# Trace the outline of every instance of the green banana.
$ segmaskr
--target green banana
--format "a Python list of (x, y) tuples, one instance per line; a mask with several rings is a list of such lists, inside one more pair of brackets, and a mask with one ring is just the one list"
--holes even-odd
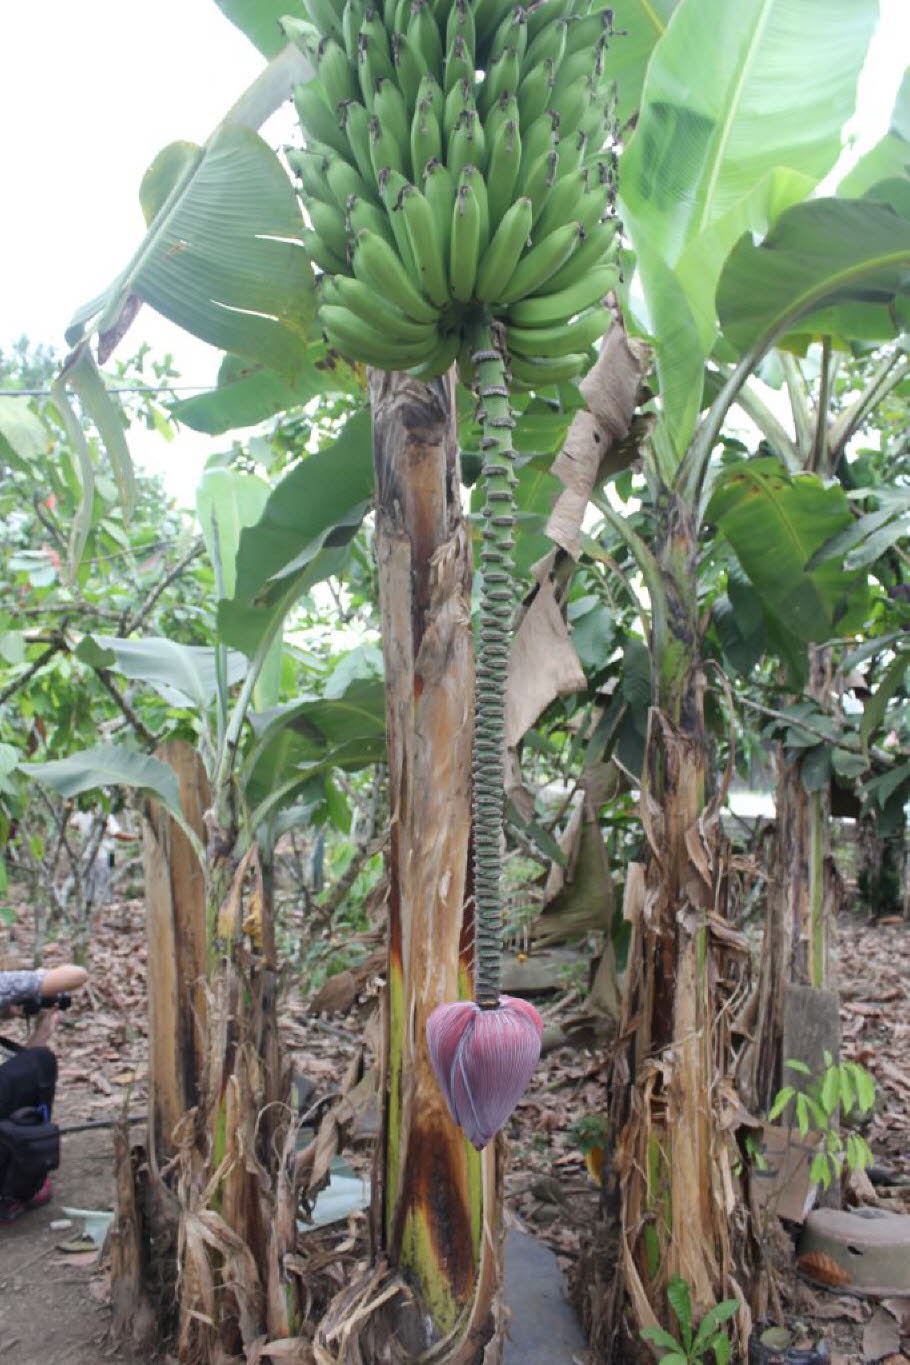
[(353, 161), (364, 180), (368, 183), (375, 179), (372, 161), (369, 128), (370, 116), (365, 106), (356, 101), (350, 101), (341, 106), (340, 112), (347, 149), (346, 153), (347, 159)]
[(394, 75), (389, 35), (381, 16), (375, 8), (370, 7), (366, 11), (361, 27), (358, 39), (358, 50), (365, 45), (372, 50), (373, 64), (384, 67), (384, 73), (390, 76)]
[(414, 185), (404, 185), (397, 208), (404, 218), (414, 259), (416, 280), (423, 291), (432, 302), (441, 308), (448, 300), (448, 278), (439, 240), (436, 235), (433, 213), (424, 195)]
[(519, 176), (523, 180), (529, 173), (531, 168), (541, 156), (557, 148), (558, 136), (556, 127), (557, 121), (552, 113), (546, 112), (529, 124), (522, 123), (521, 149), (522, 153)]
[(397, 342), (389, 339), (388, 332), (373, 328), (347, 308), (326, 304), (319, 308), (319, 318), (329, 342), (343, 354), (354, 360), (385, 369), (404, 369), (425, 361), (434, 344), (423, 341)]
[(355, 61), (357, 56), (357, 41), (365, 16), (366, 7), (365, 0), (346, 0), (342, 10), (341, 22), (344, 47), (350, 61)]
[(412, 111), (417, 102), (419, 88), (422, 77), (426, 74), (424, 66), (419, 62), (411, 45), (405, 36), (398, 32), (391, 32), (391, 46), (396, 78), (407, 108)]
[(584, 239), (563, 265), (545, 280), (545, 292), (558, 291), (569, 288), (586, 275), (600, 266), (611, 261), (615, 251), (616, 236), (619, 220), (611, 219), (600, 222), (584, 235)]
[(403, 96), (396, 82), (391, 79), (380, 79), (377, 83), (374, 99), (373, 113), (380, 123), (384, 132), (391, 135), (400, 146), (405, 163), (408, 159), (410, 148), (410, 126), (407, 109)]
[(530, 5), (528, 11), (528, 21), (529, 37), (533, 40), (543, 29), (559, 19), (571, 16), (577, 7), (573, 1), (559, 0), (539, 0)]
[(513, 274), (500, 292), (499, 299), (505, 303), (512, 303), (528, 295), (535, 295), (547, 280), (569, 260), (583, 237), (583, 232), (577, 221), (562, 225), (547, 237), (531, 247), (519, 262)]
[(506, 91), (499, 99), (485, 118), (484, 127), (488, 146), (497, 135), (504, 124), (511, 122), (519, 124), (520, 118), (516, 96)]
[(491, 38), (486, 56), (486, 65), (489, 66), (500, 57), (507, 48), (514, 47), (519, 63), (524, 59), (528, 44), (527, 23), (526, 11), (519, 6), (506, 13)]
[(318, 198), (327, 203), (331, 196), (326, 180), (326, 170), (328, 163), (328, 157), (309, 149), (289, 148), (284, 152), (289, 165), (300, 181), (304, 198)]
[(471, 186), (477, 200), (479, 215), (479, 248), (482, 253), (490, 240), (490, 217), (486, 177), (474, 166), (469, 164), (462, 168), (457, 184), (458, 190), (464, 185)]
[(535, 222), (535, 236), (539, 239), (547, 235), (559, 225), (576, 217), (574, 207), (587, 191), (587, 180), (583, 170), (577, 169), (560, 178), (557, 152), (557, 167), (556, 176), (539, 215)]
[(317, 31), (322, 34), (332, 36), (339, 42), (343, 42), (343, 30), (340, 16), (331, 0), (304, 0), (304, 8)]
[(490, 302), (499, 297), (501, 288), (511, 279), (527, 243), (532, 223), (532, 205), (530, 199), (522, 197), (516, 200), (504, 215), (480, 261), (475, 288), (475, 295), (481, 302)]
[(486, 174), (490, 221), (495, 230), (512, 201), (522, 157), (522, 144), (517, 119), (500, 125), (490, 141), (488, 163)]
[(301, 239), (308, 256), (324, 273), (331, 275), (344, 272), (347, 268), (345, 258), (333, 252), (314, 230), (304, 227), (301, 231)]
[(344, 216), (340, 209), (333, 205), (326, 204), (318, 200), (312, 200), (305, 205), (314, 231), (334, 255), (342, 259), (346, 258), (348, 241)]
[(395, 240), (397, 251), (405, 270), (413, 274), (417, 270), (406, 226), (398, 206), (402, 193), (408, 182), (402, 174), (396, 170), (387, 168), (380, 173), (378, 182), (381, 197), (386, 210)]
[(316, 56), (316, 70), (330, 107), (335, 110), (338, 105), (349, 99), (357, 99), (360, 93), (351, 60), (342, 45), (329, 36), (320, 42)]
[(596, 74), (598, 59), (588, 50), (573, 53), (564, 57), (556, 72), (552, 92), (553, 107), (561, 109), (563, 102), (571, 91), (591, 80)]
[(386, 213), (371, 202), (357, 196), (352, 196), (346, 205), (348, 233), (355, 239), (359, 231), (366, 230), (384, 237), (391, 246), (395, 246), (395, 239)]
[(577, 15), (570, 18), (568, 25), (566, 48), (567, 54), (590, 53), (592, 49), (601, 49), (613, 33), (612, 25), (613, 13), (610, 9), (594, 10), (585, 16)]
[(449, 136), (446, 151), (446, 162), (454, 176), (458, 176), (465, 165), (471, 164), (481, 169), (485, 166), (485, 151), (484, 130), (479, 116), (474, 110), (468, 109), (460, 117), (457, 124)]
[(585, 161), (588, 144), (588, 139), (586, 134), (580, 131), (559, 141), (558, 147), (559, 159), (558, 177), (560, 178), (577, 170), (585, 168)]
[(439, 28), (430, 7), (425, 0), (413, 0), (411, 7), (411, 17), (406, 30), (407, 36), (422, 57), (426, 72), (437, 73), (442, 69), (443, 53)]
[(444, 87), (446, 95), (460, 82), (467, 81), (472, 91), (475, 78), (474, 56), (465, 38), (456, 34), (447, 50), (444, 69)]
[(477, 38), (476, 48), (479, 67), (486, 68), (489, 42), (502, 19), (513, 9), (514, 0), (475, 0), (474, 13)]
[(318, 83), (311, 82), (295, 86), (293, 94), (294, 102), (304, 133), (311, 138), (330, 147), (343, 157), (349, 157), (349, 148), (336, 114), (331, 110), (320, 92)]
[(453, 207), (456, 189), (454, 180), (450, 171), (440, 160), (430, 160), (425, 169), (423, 183), (423, 191), (433, 212), (437, 234), (444, 259), (448, 259)]
[(345, 307), (382, 334), (387, 334), (392, 341), (405, 343), (422, 342), (429, 346), (435, 343), (438, 332), (436, 318), (431, 322), (419, 322), (415, 321), (393, 306), (387, 297), (381, 295), (359, 279), (341, 275), (333, 277), (331, 292), (326, 298), (328, 302)]
[(526, 327), (546, 326), (570, 319), (601, 300), (617, 284), (619, 277), (618, 266), (608, 263), (595, 268), (580, 278), (570, 287), (550, 293), (539, 294), (521, 299), (509, 308), (509, 320), (511, 324)]
[(555, 149), (538, 157), (525, 176), (520, 181), (524, 194), (532, 201), (535, 223), (546, 202), (557, 173), (558, 165), (558, 154)]
[(376, 83), (380, 74), (384, 74), (374, 64), (372, 54), (365, 45), (360, 48), (358, 56), (358, 80), (362, 99), (368, 111), (372, 112)]
[(567, 138), (578, 130), (595, 97), (589, 82), (579, 80), (570, 88), (557, 97), (554, 86), (551, 107), (558, 110), (559, 118), (559, 133), (561, 138)]
[(384, 170), (391, 169), (405, 175), (409, 169), (409, 148), (402, 146), (377, 116), (370, 118), (369, 128), (372, 165), (376, 183)]
[(467, 112), (476, 112), (473, 93), (473, 84), (466, 79), (461, 79), (448, 90), (445, 97), (442, 123), (447, 141), (457, 126), (463, 114)]
[(570, 322), (534, 327), (506, 326), (506, 339), (510, 351), (526, 357), (554, 357), (583, 352), (600, 339), (611, 323), (612, 317), (609, 309), (603, 306), (594, 306)]
[(552, 106), (552, 90), (554, 82), (554, 64), (551, 59), (547, 59), (531, 69), (519, 82), (517, 95), (522, 125), (529, 125)]
[(430, 100), (419, 102), (412, 121), (410, 142), (411, 162), (415, 179), (422, 175), (428, 162), (440, 159), (442, 152), (442, 135), (440, 125)]
[(450, 289), (453, 299), (466, 304), (473, 297), (480, 250), (480, 217), (476, 196), (470, 183), (459, 187), (452, 213), (449, 265)]
[(587, 364), (587, 356), (583, 354), (567, 355), (555, 358), (523, 357), (516, 354), (509, 357), (509, 364), (513, 385), (518, 388), (536, 389), (571, 380), (578, 376)]
[(540, 31), (528, 45), (522, 64), (522, 74), (526, 75), (537, 66), (548, 60), (553, 62), (555, 72), (562, 60), (566, 49), (568, 21), (565, 17), (561, 17)]
[(359, 172), (346, 161), (338, 157), (329, 160), (324, 172), (324, 178), (339, 207), (344, 209), (351, 195), (376, 202), (375, 180), (368, 183), (360, 176)]
[(352, 259), (352, 264), (355, 276), (397, 307), (407, 316), (419, 322), (434, 322), (439, 312), (415, 286), (398, 253), (381, 236), (368, 232), (358, 232)]
[[(493, 107), (495, 103), (503, 93), (514, 93), (519, 91), (520, 65), (517, 48), (513, 46), (504, 49), (487, 69), (485, 78), (480, 88), (477, 101), (479, 110), (484, 117)], [(521, 101), (519, 96), (519, 106), (521, 109)]]
[(411, 373), (417, 378), (425, 382), (444, 374), (448, 371), (455, 362), (458, 356), (461, 344), (461, 331), (457, 330), (441, 336), (433, 353), (426, 361), (419, 365), (411, 368)]
[(448, 52), (455, 38), (460, 37), (464, 39), (469, 52), (473, 55), (476, 45), (476, 34), (473, 9), (467, 0), (456, 0), (450, 10), (445, 33), (445, 47)]
[(442, 124), (445, 104), (445, 92), (434, 74), (428, 73), (421, 78), (417, 94), (417, 105), (428, 100), (438, 121)]

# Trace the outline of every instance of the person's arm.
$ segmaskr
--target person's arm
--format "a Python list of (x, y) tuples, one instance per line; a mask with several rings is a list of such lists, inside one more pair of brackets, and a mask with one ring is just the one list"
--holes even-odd
[(88, 973), (84, 968), (71, 964), (66, 964), (61, 966), (43, 970), (40, 986), (40, 995), (44, 998), (50, 997), (63, 992), (71, 992), (84, 986), (88, 979)]
[(69, 964), (62, 966), (48, 969), (5, 971), (0, 971), (0, 1012), (6, 1011), (12, 1006), (51, 997), (63, 992), (70, 992), (83, 986), (89, 977), (84, 968)]
[(15, 971), (0, 971), (0, 1012), (5, 1012), (12, 1006), (32, 1000), (38, 1001), (42, 993), (45, 972), (41, 970), (19, 970)]

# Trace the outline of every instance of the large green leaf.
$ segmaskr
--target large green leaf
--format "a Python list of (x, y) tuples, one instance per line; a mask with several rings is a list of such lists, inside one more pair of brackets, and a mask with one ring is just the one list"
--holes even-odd
[(693, 313), (680, 281), (672, 269), (645, 245), (639, 253), (639, 265), (647, 285), (648, 311), (660, 387), (660, 402), (666, 439), (678, 458), (688, 444), (701, 409), (704, 379), (704, 350)]
[(334, 768), (357, 769), (383, 760), (385, 753), (385, 692), (383, 680), (374, 678), (358, 678), (337, 698), (315, 697), (303, 698), (249, 717), (256, 736), (256, 744), (248, 759), (245, 789), (250, 805), (255, 808), (269, 801), (270, 793), (281, 792), (280, 805), (292, 802), (313, 778)]
[(731, 543), (742, 567), (766, 609), (788, 631), (807, 643), (822, 641), (853, 621), (863, 620), (868, 595), (860, 578), (829, 561), (809, 571), (806, 566), (816, 550), (852, 520), (846, 498), (840, 485), (827, 486), (814, 475), (789, 476), (783, 466), (774, 458), (759, 458), (730, 466), (717, 479), (705, 518), (719, 527)]
[(219, 370), (217, 387), (213, 390), (169, 405), (171, 414), (182, 423), (196, 430), (215, 435), (239, 428), (255, 425), (280, 412), (303, 405), (318, 394), (335, 392), (350, 393), (362, 389), (362, 382), (345, 361), (321, 342), (310, 343), (305, 360), (294, 383), (290, 384), (273, 371), (263, 366), (252, 365), (235, 356), (226, 355)]
[(280, 21), (285, 15), (307, 20), (307, 14), (300, 0), (216, 0), (219, 10), (267, 57), (273, 57), (284, 47), (286, 40), (280, 25)]
[(634, 233), (669, 264), (675, 264), (690, 241), (725, 215), (775, 167), (785, 167), (818, 182), (834, 164), (841, 149), (841, 128), (853, 110), (856, 84), (877, 17), (877, 0), (692, 0), (682, 0), (653, 54), (644, 87), (640, 120), (621, 163), (622, 199)]
[(215, 467), (204, 471), (197, 492), (197, 514), (210, 558), (215, 566), (222, 595), (229, 598), (234, 595), (236, 580), (236, 558), (243, 529), (256, 523), (262, 514), (271, 492), (269, 485), (257, 476), (231, 468)]
[(37, 415), (31, 411), (27, 399), (0, 395), (0, 455), (5, 460), (15, 462), (19, 467), (27, 470), (32, 461), (44, 454), (48, 444), (49, 436)]
[(881, 505), (874, 511), (858, 517), (816, 551), (807, 567), (811, 568), (830, 559), (843, 559), (846, 569), (867, 567), (887, 551), (910, 535), (910, 490), (898, 487), (893, 489), (881, 489), (878, 498)]
[(813, 201), (788, 209), (758, 246), (747, 233), (740, 239), (725, 265), (717, 291), (717, 311), (724, 336), (737, 352), (759, 355), (790, 329), (805, 333), (808, 318), (820, 310), (851, 303), (878, 306), (885, 337), (901, 331), (894, 305), (910, 296), (910, 221), (886, 205), (869, 200), (853, 201), (830, 198)]
[(617, 0), (613, 7), (613, 26), (615, 34), (608, 47), (604, 72), (617, 86), (617, 115), (622, 124), (638, 110), (648, 62), (655, 45), (662, 36), (679, 0)]
[(347, 548), (367, 510), (372, 489), (372, 448), (369, 415), (365, 411), (348, 420), (334, 445), (307, 457), (286, 476), (272, 493), (258, 522), (242, 532), (237, 561), (235, 597), (218, 603), (218, 632), (223, 640), (253, 658), (266, 635), (273, 631), (298, 599), (315, 584), (340, 571), (347, 556)]
[[(619, 162), (622, 210), (636, 253), (650, 324), (658, 339), (657, 356), (661, 387), (669, 402), (664, 411), (668, 438), (679, 457), (692, 434), (692, 399), (677, 401), (692, 392), (692, 375), (710, 352), (716, 331), (713, 294), (727, 253), (744, 230), (761, 233), (781, 210), (802, 199), (833, 165), (840, 150), (840, 131), (853, 108), (856, 83), (877, 13), (876, 0), (694, 0), (681, 0), (653, 53), (646, 76), (637, 128)], [(679, 321), (682, 296), (688, 301), (684, 322)], [(701, 394), (701, 380), (695, 386), (696, 405)]]
[(368, 411), (349, 418), (335, 443), (306, 457), (287, 474), (273, 491), (257, 524), (243, 531), (237, 561), (236, 597), (246, 600), (258, 598), (270, 580), (293, 571), (313, 558), (324, 545), (332, 543), (332, 530), (341, 527), (339, 544), (346, 541), (360, 522), (373, 488), (371, 428)]
[[(156, 691), (171, 705), (204, 711), (216, 695), (218, 680), (215, 649), (207, 646), (189, 646), (161, 637), (126, 639), (117, 637), (85, 636), (76, 649), (77, 657), (91, 666), (112, 668), (135, 680), (145, 682)], [(243, 654), (232, 652), (227, 655), (227, 681), (229, 686), (241, 680), (246, 673), (247, 661)]]
[[(718, 278), (724, 262), (734, 244), (744, 232), (763, 234), (784, 209), (803, 200), (811, 193), (815, 182), (813, 178), (784, 167), (776, 167), (763, 176), (749, 193), (745, 195), (723, 215), (691, 239), (676, 265), (675, 271), (697, 328), (700, 352), (709, 355), (717, 330), (715, 295)], [(651, 292), (657, 287), (657, 282), (652, 280)]]
[(118, 326), (131, 300), (142, 300), (187, 331), (220, 348), (266, 364), (291, 381), (303, 363), (315, 308), (312, 271), (302, 243), (302, 221), (298, 201), (283, 167), (270, 147), (252, 129), (231, 125), (221, 127), (206, 147), (175, 163), (176, 177), (138, 252), (104, 297), (78, 314), (66, 337), (72, 345), (84, 334), (85, 324), (92, 319), (102, 333)]
[(105, 786), (130, 786), (149, 792), (161, 800), (172, 814), (179, 815), (181, 811), (177, 776), (169, 765), (155, 758), (114, 745), (104, 745), (72, 754), (64, 759), (43, 763), (27, 763), (20, 765), (25, 773), (53, 789), (66, 799), (90, 790)]
[(899, 88), (888, 132), (857, 164), (838, 186), (838, 195), (848, 197), (861, 197), (878, 182), (896, 176), (904, 177), (910, 174), (910, 69), (908, 69)]

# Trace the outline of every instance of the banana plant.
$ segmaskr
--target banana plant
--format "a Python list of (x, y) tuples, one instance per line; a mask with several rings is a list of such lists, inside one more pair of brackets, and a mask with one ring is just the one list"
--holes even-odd
[[(876, 14), (875, 4), (840, 3), (833, 28), (831, 11), (781, 0), (758, 0), (738, 7), (682, 0), (649, 59), (637, 126), (618, 164), (621, 208), (631, 238), (659, 386), (651, 436), (642, 453), (654, 526), (647, 542), (606, 501), (600, 507), (613, 533), (625, 541), (650, 598), (651, 709), (641, 783), (641, 812), (649, 846), (641, 903), (635, 907), (622, 1031), (630, 1030), (621, 1070), (635, 1090), (617, 1084), (613, 1108), (614, 1182), (625, 1231), (620, 1293), (612, 1292), (611, 1342), (629, 1321), (645, 1328), (658, 1320), (669, 1276), (679, 1273), (689, 1282), (699, 1314), (733, 1290), (730, 1225), (721, 1211), (734, 1178), (719, 1115), (703, 1097), (719, 1095), (733, 1059), (715, 992), (721, 959), (737, 947), (722, 923), (726, 879), (703, 706), (707, 680), (702, 660), (698, 570), (700, 533), (748, 471), (720, 470), (712, 459), (724, 419), (768, 350), (806, 329), (812, 337), (831, 309), (866, 309), (865, 321), (886, 337), (897, 331), (908, 255), (907, 215), (896, 202), (806, 198), (834, 163)], [(827, 519), (807, 543), (793, 591), (814, 598), (805, 561), (850, 514), (841, 504), (841, 521)], [(827, 638), (831, 610), (790, 624), (805, 640)], [(706, 365), (714, 355), (734, 358), (726, 373), (705, 389)], [(785, 466), (775, 465), (778, 486), (799, 493)], [(810, 476), (815, 498), (827, 506), (830, 491)], [(758, 498), (744, 499), (757, 522)]]
[[(199, 513), (221, 594), (217, 644), (192, 647), (161, 638), (83, 637), (75, 652), (86, 666), (105, 669), (157, 692), (176, 712), (178, 725), (194, 720), (208, 794), (203, 823), (190, 819), (173, 744), (150, 754), (110, 743), (51, 763), (21, 765), (26, 773), (67, 797), (102, 786), (131, 786), (161, 805), (184, 835), (204, 886), (205, 1052), (198, 1058), (182, 1030), (183, 1010), (173, 1024), (174, 1045), (196, 1061), (197, 1140), (180, 1147), (180, 1253), (165, 1273), (187, 1277), (198, 1287), (210, 1274), (210, 1261), (230, 1244), (248, 1265), (265, 1267), (238, 1289), (226, 1284), (200, 1320), (201, 1301), (188, 1292), (181, 1302), (179, 1335), (188, 1353), (235, 1349), (239, 1294), (244, 1333), (290, 1336), (296, 1323), (294, 1295), (279, 1273), (279, 1256), (268, 1240), (283, 1222), (275, 1203), (279, 1186), (290, 1199), (293, 1187), (279, 1180), (261, 1185), (246, 1161), (236, 1161), (235, 1143), (247, 1140), (266, 1170), (282, 1150), (284, 1129), (270, 1118), (286, 1111), (278, 1058), (273, 981), (276, 968), (270, 882), (271, 853), (276, 833), (310, 817), (326, 796), (326, 784), (335, 768), (354, 770), (383, 761), (385, 748), (382, 682), (354, 678), (335, 698), (312, 693), (280, 705), (276, 680), (284, 621), (304, 591), (338, 569), (363, 515), (372, 482), (367, 426), (355, 420), (336, 444), (306, 459), (272, 490), (254, 476), (216, 467), (205, 474), (199, 496)], [(175, 1149), (168, 1129), (154, 1137), (156, 1179)], [(283, 561), (262, 553), (276, 538), (276, 522), (282, 526)], [(263, 1106), (273, 1106), (257, 1130), (255, 1117)], [(326, 461), (339, 475), (333, 484), (325, 480)], [(179, 940), (181, 906), (174, 906)]]

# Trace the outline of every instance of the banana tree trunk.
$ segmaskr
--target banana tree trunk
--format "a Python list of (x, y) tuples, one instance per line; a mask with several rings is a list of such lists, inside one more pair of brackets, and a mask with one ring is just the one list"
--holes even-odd
[[(642, 1349), (638, 1334), (643, 1327), (672, 1325), (666, 1299), (667, 1280), (676, 1273), (688, 1282), (697, 1319), (719, 1300), (735, 1296), (745, 1267), (745, 1248), (735, 1245), (734, 1225), (739, 1205), (730, 1135), (723, 1122), (725, 1101), (730, 1095), (731, 1046), (722, 998), (725, 975), (744, 945), (726, 921), (726, 856), (716, 803), (708, 800), (713, 774), (703, 715), (704, 678), (699, 657), (699, 627), (696, 594), (696, 541), (690, 510), (668, 489), (662, 501), (662, 533), (655, 548), (661, 592), (652, 596), (652, 705), (641, 795), (641, 815), (648, 847), (639, 895), (627, 896), (626, 913), (634, 918), (620, 1037), (629, 1040), (617, 1057), (613, 1081), (614, 1162), (605, 1193), (621, 1219), (617, 1273), (598, 1335), (610, 1358), (636, 1359)], [(738, 1325), (742, 1340), (749, 1325), (745, 1310)]]
[[(425, 1021), (436, 1005), (470, 995), (472, 926), (469, 878), (471, 770), (474, 673), (471, 627), (471, 560), (462, 508), (453, 388), (448, 376), (426, 386), (406, 375), (371, 372), (376, 488), (376, 550), (385, 657), (390, 818), (388, 975), (382, 1067), (383, 1120), (373, 1204), (374, 1265), (359, 1286), (339, 1298), (324, 1319), (316, 1341), (319, 1362), (386, 1359), (394, 1338), (396, 1358), (456, 1362), (463, 1365), (495, 1360), (496, 1290), (500, 1278), (502, 1166), (498, 1143), (477, 1154), (450, 1117), (430, 1065), (425, 1038)], [(359, 1299), (382, 1306), (364, 1314), (356, 1342), (346, 1324)], [(388, 1268), (377, 1281), (377, 1265)]]
[(277, 1039), (275, 951), (270, 890), (255, 843), (239, 858), (232, 833), (215, 827), (207, 781), (198, 758), (186, 744), (174, 743), (158, 754), (177, 771), (184, 817), (207, 842), (206, 867), (200, 867), (187, 840), (167, 814), (153, 803), (148, 813), (144, 844), (149, 940), (150, 1102), (147, 1163), (135, 1158), (121, 1139), (118, 1163), (118, 1247), (112, 1263), (118, 1329), (135, 1344), (151, 1330), (159, 1343), (176, 1334), (180, 1365), (239, 1364), (267, 1341), (293, 1336), (299, 1319), (297, 1294), (283, 1267), (295, 1240), (294, 1142)]
[[(767, 889), (765, 921), (752, 1042), (744, 1056), (740, 1072), (744, 1097), (758, 1112), (767, 1112), (783, 1083), (793, 1083), (793, 1076), (784, 1074), (784, 1042), (787, 989), (791, 986), (805, 986), (827, 991), (833, 984), (832, 951), (841, 888), (831, 848), (830, 800), (828, 787), (809, 791), (803, 782), (799, 758), (789, 759), (780, 745), (776, 753), (775, 834), (773, 873)], [(823, 703), (830, 689), (830, 658), (827, 649), (810, 647), (809, 692)], [(832, 1053), (838, 1049), (836, 1036), (826, 1040)], [(807, 1063), (814, 1065), (818, 1059), (806, 1057)]]

